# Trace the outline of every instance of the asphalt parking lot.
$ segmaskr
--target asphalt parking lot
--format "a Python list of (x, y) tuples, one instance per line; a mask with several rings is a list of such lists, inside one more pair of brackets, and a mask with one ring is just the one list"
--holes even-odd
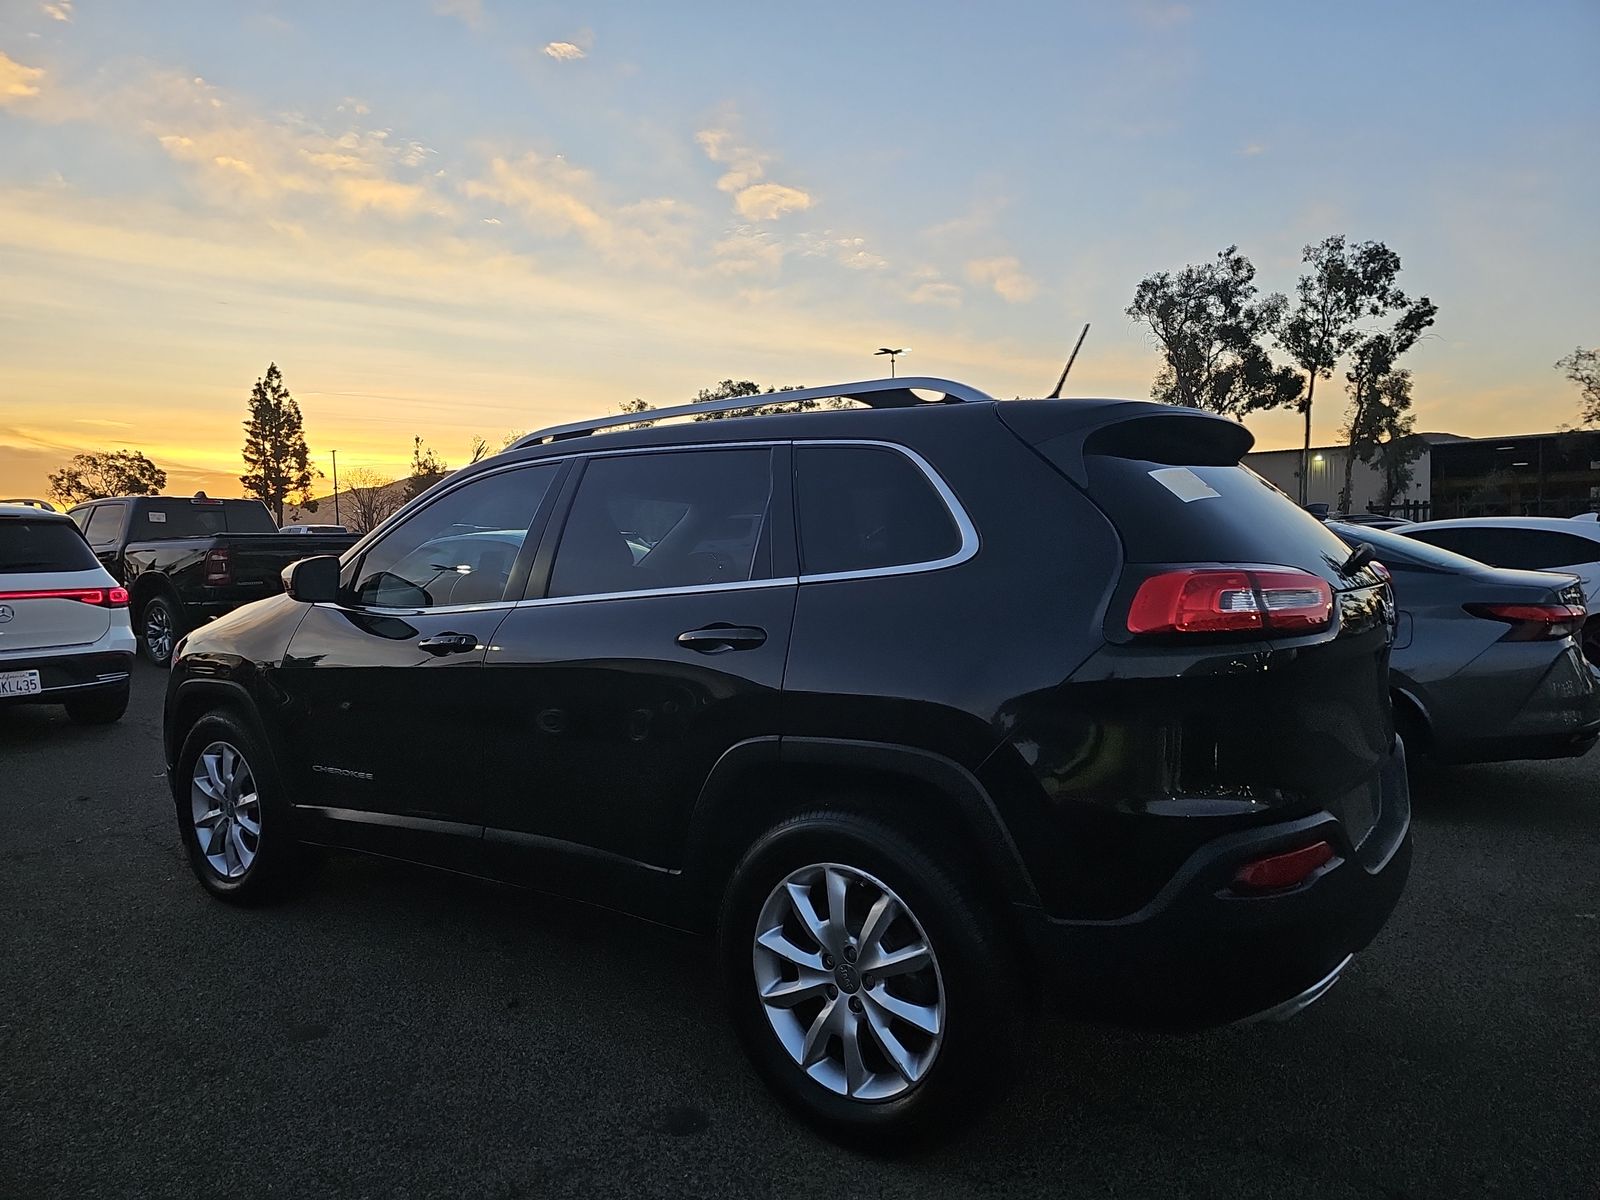
[(1600, 1190), (1600, 751), (1576, 762), (1502, 765), (1431, 773), (1416, 782), (1417, 848), (1411, 887), (1391, 925), (1325, 1000), (1295, 1022), (1175, 1038), (1047, 1023), (1012, 1096), (957, 1140), (909, 1160), (876, 1160), (832, 1146), (792, 1123), (753, 1078), (725, 1025), (707, 946), (625, 918), (393, 864), (339, 857), (288, 904), (243, 912), (207, 899), (182, 860), (161, 768), (159, 673), (140, 665), (130, 714), (116, 727), (80, 730), (55, 709), (0, 709), (0, 1197), (54, 1196), (663, 1196), (1590, 1197)]

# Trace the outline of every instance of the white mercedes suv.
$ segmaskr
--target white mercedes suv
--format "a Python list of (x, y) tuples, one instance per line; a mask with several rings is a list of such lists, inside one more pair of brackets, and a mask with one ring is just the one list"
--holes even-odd
[(129, 615), (129, 594), (101, 565), (71, 518), (37, 507), (0, 503), (0, 705), (19, 703), (63, 704), (71, 720), (84, 724), (110, 723), (120, 718), (127, 707), (135, 642)]

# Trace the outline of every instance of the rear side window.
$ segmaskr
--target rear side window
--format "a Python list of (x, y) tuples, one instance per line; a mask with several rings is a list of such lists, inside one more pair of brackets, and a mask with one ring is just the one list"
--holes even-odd
[(813, 575), (879, 570), (946, 559), (959, 552), (962, 536), (948, 507), (923, 471), (903, 453), (883, 447), (798, 445), (795, 449), (802, 574)]
[(126, 506), (120, 503), (108, 503), (96, 506), (84, 527), (84, 536), (91, 546), (110, 546), (116, 543), (121, 532)]
[(1407, 531), (1407, 536), (1498, 567), (1536, 570), (1583, 564), (1600, 561), (1600, 544), (1579, 536), (1544, 530), (1505, 528), (1429, 528), (1421, 526)]
[(1158, 563), (1224, 562), (1293, 566), (1323, 574), (1347, 560), (1350, 549), (1325, 525), (1247, 467), (1207, 465), (1179, 466), (1155, 462), (1091, 455), (1086, 458), (1090, 496), (1115, 523), (1131, 562)]
[(42, 521), (0, 519), (0, 574), (17, 574), (84, 571), (96, 568), (99, 563), (74, 524), (62, 520)]
[(600, 458), (588, 462), (555, 555), (548, 595), (555, 597), (709, 586), (770, 578), (772, 574), (770, 517), (773, 488), (771, 449), (764, 448), (653, 453)]

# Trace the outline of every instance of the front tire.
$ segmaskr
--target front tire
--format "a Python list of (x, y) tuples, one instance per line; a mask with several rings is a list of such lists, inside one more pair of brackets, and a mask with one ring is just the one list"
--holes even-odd
[(156, 595), (147, 600), (141, 611), (139, 626), (139, 644), (146, 658), (160, 668), (170, 668), (175, 647), (185, 631), (179, 607), (166, 596)]
[(947, 866), (952, 857), (915, 845), (900, 831), (865, 815), (827, 810), (785, 820), (757, 840), (736, 868), (725, 897), (719, 927), (719, 948), (733, 1025), (755, 1067), (780, 1099), (825, 1133), (868, 1149), (887, 1150), (931, 1135), (970, 1115), (1001, 1077), (1014, 1051), (1022, 998), (1008, 944), (975, 888), (961, 885)]
[(172, 780), (179, 832), (191, 867), (201, 884), (217, 898), (242, 905), (276, 897), (297, 877), (306, 855), (290, 834), (287, 805), (269, 752), (251, 727), (232, 712), (215, 711), (202, 718), (187, 735)]
[(66, 701), (64, 707), (68, 718), (75, 723), (85, 725), (109, 724), (118, 721), (124, 714), (129, 704), (130, 688), (125, 684), (113, 691)]

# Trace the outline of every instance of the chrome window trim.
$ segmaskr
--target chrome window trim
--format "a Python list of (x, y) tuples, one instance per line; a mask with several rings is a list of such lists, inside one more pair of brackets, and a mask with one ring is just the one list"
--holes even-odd
[(918, 574), (948, 569), (969, 562), (981, 549), (981, 540), (973, 522), (949, 485), (920, 453), (902, 444), (878, 439), (824, 437), (751, 441), (696, 443), (609, 449), (578, 447), (571, 452), (507, 465), (477, 474), (440, 493), (440, 497), (468, 483), (503, 471), (578, 458), (614, 457), (696, 450), (733, 450), (784, 446), (851, 446), (890, 450), (909, 458), (936, 491), (962, 538), (957, 551), (941, 559), (857, 570), (711, 584), (501, 601), (470, 605), (403, 609), (346, 606), (326, 601), (316, 606), (387, 616), (413, 616), (517, 609), (598, 601), (751, 590)]
[(916, 451), (901, 444), (879, 440), (818, 438), (794, 440), (794, 446), (862, 446), (898, 452), (912, 461), (935, 490), (958, 529), (961, 541), (955, 552), (941, 559), (850, 571), (810, 574), (801, 572), (800, 583), (821, 583), (925, 573), (952, 568), (971, 560), (979, 551), (981, 542), (975, 526), (954, 492), (926, 459)]

